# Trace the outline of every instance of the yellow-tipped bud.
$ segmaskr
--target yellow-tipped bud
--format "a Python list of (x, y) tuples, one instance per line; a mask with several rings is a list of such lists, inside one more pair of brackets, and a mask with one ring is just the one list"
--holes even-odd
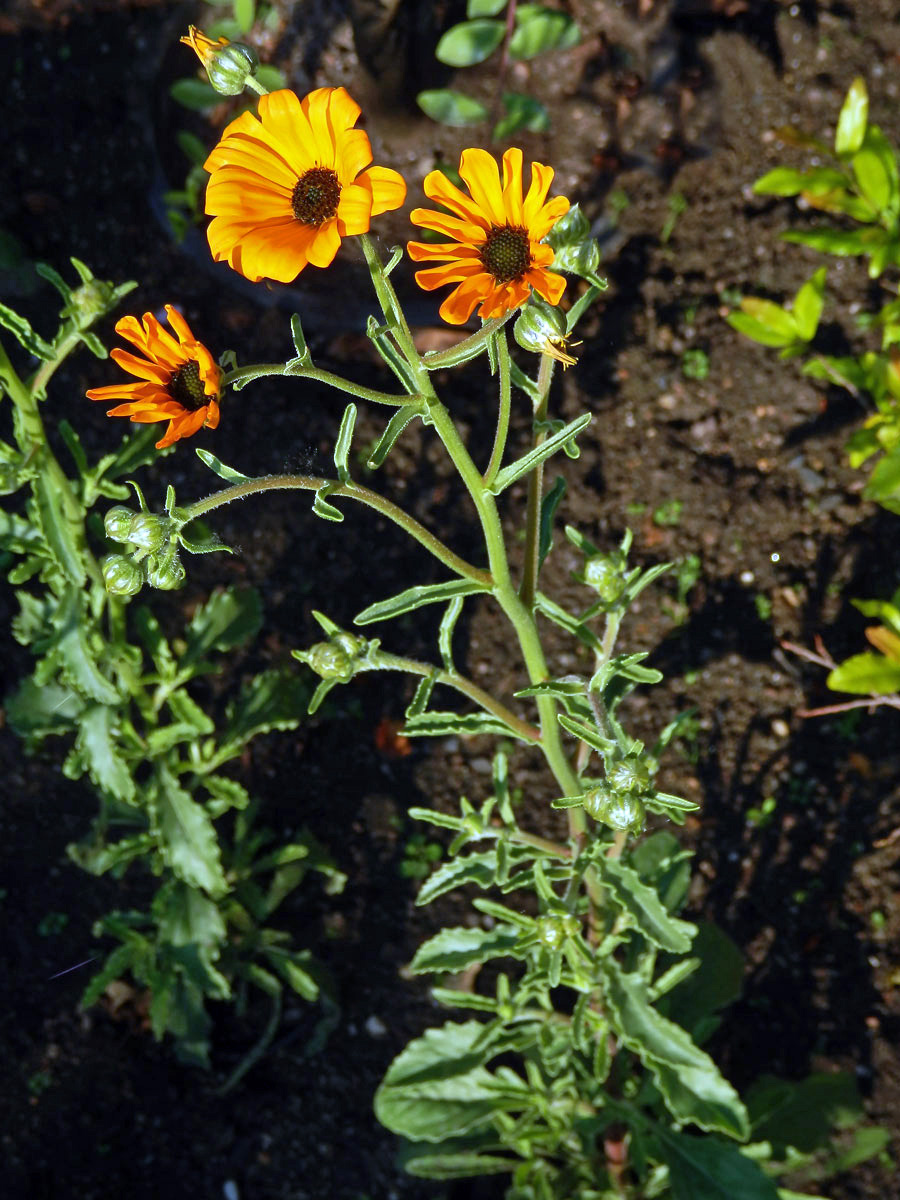
[(248, 79), (254, 76), (259, 66), (259, 58), (253, 47), (239, 42), (231, 42), (222, 36), (215, 42), (195, 26), (191, 25), (187, 35), (180, 38), (180, 42), (191, 47), (197, 55), (207, 74), (211, 86), (221, 95), (238, 95), (243, 91)]

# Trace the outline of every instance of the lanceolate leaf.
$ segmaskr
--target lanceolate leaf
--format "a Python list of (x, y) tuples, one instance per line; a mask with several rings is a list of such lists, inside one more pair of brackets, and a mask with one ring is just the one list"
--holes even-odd
[(489, 489), (496, 496), (517, 479), (533, 470), (539, 464), (554, 454), (572, 439), (593, 420), (592, 414), (587, 413), (569, 423), (538, 446), (518, 460), (500, 471)]
[(226, 893), (227, 887), (221, 864), (219, 846), (212, 822), (205, 811), (178, 783), (168, 770), (161, 768), (158, 774), (158, 784), (156, 790), (162, 853), (165, 861), (177, 877), (192, 886), (201, 888), (211, 896), (217, 897)]
[(457, 579), (438, 584), (414, 586), (390, 598), (370, 605), (354, 618), (354, 625), (365, 625), (381, 620), (386, 620), (429, 604), (443, 602), (457, 597), (490, 590), (488, 586), (469, 579)]
[(401, 732), (408, 736), (446, 736), (450, 735), (465, 736), (488, 733), (506, 736), (512, 731), (503, 721), (487, 713), (475, 713), (463, 715), (448, 711), (439, 711), (435, 710), (417, 715), (407, 719)]
[(459, 1152), (439, 1154), (417, 1154), (413, 1156), (404, 1156), (403, 1163), (404, 1169), (414, 1177), (443, 1180), (500, 1174), (512, 1172), (516, 1165), (517, 1160), (488, 1154), (480, 1154), (476, 1152)]
[(80, 715), (77, 744), (91, 778), (99, 788), (124, 802), (130, 802), (135, 796), (135, 784), (127, 764), (120, 755), (113, 735), (117, 710), (107, 705), (93, 704)]
[(721, 1075), (711, 1058), (696, 1045), (684, 1029), (665, 1018), (646, 1001), (646, 983), (636, 975), (625, 973), (614, 960), (607, 958), (602, 963), (607, 1014), (615, 1031), (627, 1047), (634, 1052), (653, 1075), (668, 1109), (677, 1121), (695, 1124), (708, 1131), (716, 1131), (743, 1140), (749, 1135), (749, 1123), (746, 1111), (736, 1092)]
[(418, 105), (431, 119), (452, 127), (461, 127), (480, 123), (488, 119), (489, 109), (478, 101), (462, 93), (448, 89), (425, 90), (418, 94), (416, 98)]
[(508, 927), (498, 926), (490, 930), (466, 927), (447, 928), (442, 930), (419, 948), (410, 966), (412, 973), (443, 972), (457, 972), (473, 964), (509, 954), (519, 939), (518, 932)]
[(254, 677), (242, 690), (238, 698), (229, 709), (229, 720), (222, 739), (223, 743), (243, 744), (258, 734), (275, 730), (295, 729), (307, 712), (310, 695), (310, 691), (305, 678), (293, 672), (273, 668)]
[(487, 888), (493, 883), (497, 869), (497, 858), (495, 850), (452, 859), (440, 865), (423, 883), (416, 899), (416, 905), (425, 905), (446, 892), (467, 883), (474, 883), (483, 888)]
[(619, 860), (599, 856), (595, 861), (595, 867), (601, 880), (608, 890), (611, 897), (620, 908), (629, 915), (634, 926), (647, 938), (657, 946), (672, 953), (684, 954), (689, 951), (698, 928), (692, 924), (671, 916), (663, 906), (655, 890), (643, 883), (637, 873)]
[(80, 587), (86, 579), (81, 550), (84, 539), (83, 525), (70, 517), (66, 510), (63, 494), (48, 470), (42, 470), (34, 480), (34, 493), (38, 518), (49, 551), (54, 561), (70, 583)]
[(181, 669), (198, 664), (211, 650), (227, 651), (245, 643), (258, 632), (262, 619), (261, 600), (258, 592), (253, 589), (229, 589), (212, 595), (208, 602), (195, 613), (187, 633), (188, 647), (180, 662)]

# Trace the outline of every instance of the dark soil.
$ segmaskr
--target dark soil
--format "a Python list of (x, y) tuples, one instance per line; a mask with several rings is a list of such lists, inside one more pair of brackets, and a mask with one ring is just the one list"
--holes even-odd
[[(855, 1071), (871, 1121), (890, 1128), (899, 1154), (900, 748), (896, 713), (802, 721), (796, 711), (831, 700), (820, 672), (784, 652), (781, 639), (809, 646), (818, 634), (837, 658), (863, 648), (863, 622), (849, 598), (891, 595), (900, 572), (896, 518), (861, 500), (862, 476), (847, 467), (842, 446), (863, 412), (736, 335), (722, 319), (730, 289), (787, 299), (820, 261), (778, 237), (797, 216), (790, 203), (753, 197), (751, 182), (788, 155), (770, 131), (788, 122), (824, 136), (854, 75), (867, 77), (874, 119), (900, 143), (897, 72), (900, 8), (887, 0), (655, 0), (570, 0), (585, 37), (578, 48), (515, 70), (510, 84), (538, 95), (552, 111), (552, 133), (520, 138), (527, 155), (556, 166), (558, 190), (583, 204), (602, 238), (610, 291), (583, 325), (579, 365), (557, 381), (552, 408), (563, 417), (594, 411), (579, 460), (563, 465), (569, 488), (559, 515), (609, 547), (632, 525), (638, 563), (700, 556), (700, 580), (681, 600), (673, 573), (640, 599), (622, 644), (651, 651), (667, 682), (630, 703), (636, 732), (649, 737), (686, 706), (697, 710), (696, 732), (664, 765), (663, 786), (701, 803), (685, 834), (696, 853), (691, 914), (716, 919), (747, 955), (746, 992), (719, 1033), (714, 1052), (740, 1087), (764, 1070), (798, 1080), (814, 1068)], [(88, 790), (60, 776), (55, 746), (28, 760), (10, 730), (0, 729), (4, 798), (0, 820), (5, 951), (0, 979), (0, 1117), (6, 1197), (68, 1197), (418, 1198), (452, 1194), (405, 1177), (394, 1162), (394, 1141), (371, 1116), (371, 1096), (394, 1053), (438, 1016), (423, 985), (400, 974), (420, 941), (449, 913), (414, 908), (415, 885), (399, 873), (412, 804), (486, 795), (490, 745), (418, 744), (406, 759), (379, 753), (373, 734), (381, 719), (403, 713), (400, 687), (379, 675), (342, 692), (331, 716), (256, 742), (241, 769), (273, 829), (312, 828), (350, 877), (338, 899), (307, 889), (287, 905), (278, 922), (333, 970), (340, 1004), (340, 1028), (315, 1058), (304, 1052), (319, 1013), (290, 1004), (272, 1050), (227, 1097), (213, 1092), (252, 1043), (267, 1013), (217, 1011), (212, 1074), (184, 1068), (145, 1032), (139, 1009), (78, 1011), (88, 966), (59, 974), (100, 952), (90, 928), (105, 911), (131, 902), (139, 883), (92, 879), (68, 863), (65, 845), (83, 835), (96, 804)], [(210, 263), (199, 232), (179, 248), (162, 225), (162, 194), (184, 171), (173, 137), (184, 126), (211, 142), (215, 132), (167, 101), (165, 84), (193, 66), (176, 41), (197, 10), (151, 0), (15, 0), (0, 21), (0, 67), (7, 89), (0, 135), (0, 230), (17, 237), (26, 257), (64, 269), (74, 253), (103, 278), (140, 280), (133, 312), (175, 301), (207, 344), (237, 346), (245, 362), (287, 355), (289, 312), (301, 311), (319, 362), (385, 384), (361, 334), (370, 305), (357, 252), (347, 245), (334, 272), (306, 271), (296, 289), (253, 287)], [(276, 495), (226, 512), (216, 528), (241, 554), (192, 560), (187, 588), (171, 602), (173, 629), (215, 585), (247, 581), (265, 596), (266, 634), (221, 683), (222, 691), (316, 639), (313, 606), (346, 625), (363, 604), (437, 575), (426, 555), (365, 511), (334, 527), (312, 516), (307, 500)], [(404, 16), (425, 9), (449, 20), (453, 7), (405, 4), (383, 40), (370, 33), (359, 48), (381, 82), (359, 64), (344, 4), (297, 3), (262, 47), (298, 89), (341, 82), (362, 102), (377, 158), (416, 179), (478, 137), (426, 122), (406, 94), (431, 76), (430, 30)], [(219, 430), (196, 440), (250, 475), (328, 461), (343, 406), (317, 387), (264, 382), (229, 402)], [(470, 514), (431, 439), (419, 429), (406, 435), (377, 483), (464, 553), (478, 553)], [(45, 411), (75, 422), (92, 448), (116, 445), (119, 433), (83, 391), (108, 381), (108, 367), (83, 354), (61, 371)], [(463, 637), (469, 673), (509, 695), (519, 683), (505, 632), (488, 606), (474, 608)], [(855, 339), (853, 312), (879, 300), (858, 263), (831, 264), (827, 337)], [(475, 370), (440, 381), (472, 444), (488, 443), (492, 400)], [(141, 482), (158, 503), (170, 479), (184, 502), (209, 490), (210, 478), (184, 443)], [(900, 1198), (891, 1167), (873, 1162), (823, 1185), (833, 1200)], [(55, 296), (31, 272), (6, 266), (0, 294), (51, 330)], [(547, 827), (548, 783), (528, 754), (513, 762), (535, 828)], [(388, 646), (430, 656), (435, 632), (428, 620), (383, 630)], [(562, 545), (549, 560), (545, 590), (568, 593), (575, 557)], [(437, 336), (436, 305), (406, 288), (422, 336)], [(24, 651), (4, 637), (5, 686), (30, 669)], [(459, 85), (489, 100), (496, 80), (488, 66), (467, 73)], [(687, 349), (708, 355), (708, 377), (691, 380), (681, 369)], [(376, 226), (386, 243), (409, 236), (403, 213)], [(553, 669), (579, 669), (572, 647), (557, 646)], [(512, 528), (521, 518), (523, 495), (511, 489), (505, 512)], [(375, 436), (383, 416), (364, 413), (360, 439)], [(519, 406), (513, 437), (523, 445), (529, 414)], [(688, 202), (664, 238), (676, 194)], [(453, 1196), (494, 1195), (472, 1183)]]

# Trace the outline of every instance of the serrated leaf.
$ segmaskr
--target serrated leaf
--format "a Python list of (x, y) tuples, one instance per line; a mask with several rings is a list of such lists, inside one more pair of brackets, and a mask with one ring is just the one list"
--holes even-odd
[(307, 713), (310, 694), (309, 687), (305, 679), (294, 672), (277, 669), (272, 669), (255, 676), (243, 687), (239, 696), (229, 707), (227, 725), (221, 739), (224, 743), (239, 745), (248, 741), (258, 734), (278, 730), (295, 729)]
[(31, 676), (22, 681), (17, 690), (5, 699), (4, 705), (8, 724), (21, 738), (36, 737), (69, 731), (75, 726), (85, 708), (85, 700), (71, 688), (55, 683), (39, 685)]
[(95, 659), (84, 617), (82, 593), (70, 587), (61, 603), (56, 619), (57, 630), (52, 641), (52, 657), (59, 665), (66, 681), (71, 684), (86, 697), (105, 705), (116, 705), (120, 700), (118, 691), (102, 674)]
[(166, 702), (170, 711), (177, 722), (190, 726), (197, 735), (210, 735), (214, 730), (215, 726), (212, 720), (189, 695), (184, 689), (179, 689), (167, 695)]
[(685, 1030), (663, 1016), (646, 1001), (646, 982), (636, 975), (626, 973), (613, 959), (604, 959), (601, 964), (604, 982), (606, 1012), (616, 1032), (625, 1045), (636, 1054), (655, 1079), (667, 1108), (677, 1121), (696, 1124), (707, 1131), (717, 1131), (743, 1141), (749, 1134), (749, 1123), (746, 1111), (733, 1087), (722, 1077), (711, 1058), (695, 1044)]
[(857, 77), (852, 83), (845, 98), (839, 117), (836, 130), (834, 148), (837, 155), (850, 155), (859, 150), (865, 135), (868, 118), (868, 95), (864, 79)]
[(79, 715), (77, 745), (86, 765), (89, 775), (97, 787), (126, 803), (131, 802), (134, 798), (136, 790), (130, 769), (120, 754), (114, 735), (114, 731), (118, 716), (118, 710), (106, 705), (95, 704), (88, 707)]
[(246, 788), (237, 781), (214, 774), (208, 774), (203, 777), (203, 784), (212, 799), (205, 807), (213, 819), (231, 809), (243, 810), (247, 808), (250, 802), (250, 797)]
[(153, 914), (158, 923), (159, 937), (162, 944), (172, 948), (174, 960), (185, 974), (202, 993), (217, 999), (228, 999), (231, 993), (230, 984), (214, 965), (226, 943), (227, 933), (225, 922), (216, 904), (202, 892), (182, 882), (174, 882), (159, 891), (153, 903)]
[(244, 644), (259, 632), (263, 620), (260, 594), (253, 588), (239, 589), (229, 588), (212, 595), (208, 601), (196, 611), (186, 634), (187, 648), (179, 663), (182, 670), (196, 665), (213, 650), (224, 652)]
[(51, 361), (54, 355), (53, 347), (49, 344), (35, 332), (27, 319), (0, 302), (0, 326), (9, 330), (27, 353), (45, 361)]
[(407, 718), (401, 731), (405, 736), (472, 736), (482, 734), (496, 734), (507, 736), (518, 733), (498, 718), (486, 713), (457, 714), (453, 712), (433, 710)]
[(642, 882), (637, 872), (619, 860), (598, 855), (593, 866), (615, 903), (630, 919), (631, 924), (653, 944), (671, 953), (687, 954), (698, 929), (695, 925), (671, 916), (662, 904), (656, 891)]
[(456, 579), (438, 584), (414, 586), (397, 595), (369, 606), (360, 612), (354, 619), (355, 625), (364, 625), (383, 620), (387, 620), (429, 604), (443, 602), (458, 597), (489, 591), (489, 586), (472, 580), (464, 579)]
[(676, 1133), (657, 1125), (656, 1132), (661, 1153), (669, 1168), (669, 1182), (673, 1200), (754, 1200), (778, 1200), (778, 1192), (773, 1182), (766, 1176), (758, 1165), (741, 1152), (739, 1148), (712, 1137), (703, 1138), (683, 1133)]
[[(424, 1036), (415, 1040), (394, 1060), (376, 1094), (374, 1105), (377, 1119), (390, 1130), (412, 1140), (437, 1143), (485, 1125), (495, 1111), (508, 1109), (509, 1103), (498, 1087), (496, 1077), (483, 1067), (486, 1051), (475, 1047), (484, 1034), (484, 1025), (476, 1020), (464, 1023), (448, 1023), (439, 1028), (428, 1030)], [(519, 1108), (528, 1107), (528, 1090), (523, 1086)], [(511, 1086), (504, 1080), (507, 1093)]]
[(81, 520), (77, 520), (67, 511), (66, 500), (57, 480), (52, 479), (49, 471), (41, 471), (36, 477), (33, 484), (37, 516), (48, 549), (54, 561), (69, 582), (79, 587), (83, 585), (85, 578), (85, 570), (82, 557), (84, 539), (83, 518), (85, 512), (81, 510)]
[(498, 495), (515, 480), (528, 473), (555, 453), (574, 438), (594, 419), (592, 413), (587, 413), (569, 423), (517, 461), (502, 469), (497, 475), (490, 487), (491, 494)]
[(490, 113), (484, 105), (465, 94), (448, 89), (436, 89), (419, 92), (416, 98), (417, 103), (424, 113), (437, 122), (453, 127), (462, 127), (481, 123), (488, 119)]
[(173, 775), (164, 767), (160, 767), (157, 776), (156, 796), (161, 840), (160, 850), (166, 863), (177, 877), (191, 886), (203, 889), (212, 897), (224, 896), (227, 886), (221, 863), (219, 844), (213, 824), (205, 810), (178, 783)]
[(502, 926), (489, 930), (466, 927), (445, 928), (422, 945), (416, 953), (409, 968), (415, 974), (434, 972), (459, 972), (474, 963), (482, 963), (497, 957), (508, 955), (519, 940), (518, 931)]
[(439, 61), (453, 67), (460, 68), (470, 66), (483, 61), (490, 56), (502, 41), (505, 33), (505, 22), (497, 20), (481, 18), (462, 22), (452, 27), (441, 36), (434, 53)]

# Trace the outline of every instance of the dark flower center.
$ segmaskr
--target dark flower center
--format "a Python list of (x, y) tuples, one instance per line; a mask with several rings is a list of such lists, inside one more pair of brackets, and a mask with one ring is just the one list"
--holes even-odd
[(293, 214), (298, 221), (306, 225), (319, 226), (334, 216), (337, 211), (341, 190), (341, 186), (337, 175), (333, 170), (323, 167), (313, 167), (306, 171), (298, 180), (292, 192), (291, 203)]
[(480, 259), (485, 268), (493, 277), (497, 283), (503, 284), (520, 279), (531, 266), (532, 261), (528, 231), (524, 227), (508, 224), (501, 226), (493, 226), (480, 250)]
[(208, 398), (205, 393), (204, 385), (200, 378), (199, 364), (195, 361), (191, 360), (179, 368), (173, 375), (169, 384), (169, 391), (173, 399), (189, 410), (195, 411), (208, 403)]

